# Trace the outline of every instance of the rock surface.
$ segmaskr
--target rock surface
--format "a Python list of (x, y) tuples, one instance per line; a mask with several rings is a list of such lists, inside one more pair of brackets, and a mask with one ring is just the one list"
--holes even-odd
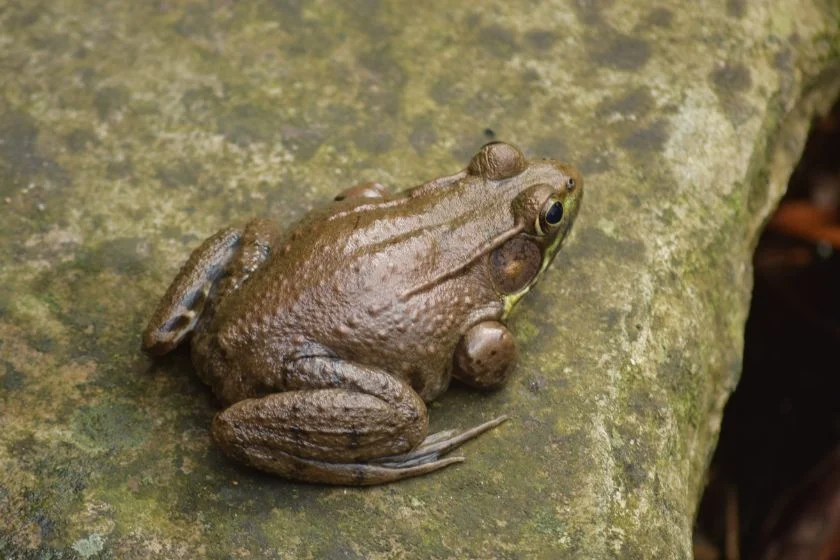
[[(0, 556), (11, 558), (187, 558), (598, 557), (647, 558), (690, 557), (692, 520), (725, 402), (739, 376), (743, 325), (749, 305), (751, 251), (760, 227), (782, 192), (814, 112), (826, 107), (840, 91), (840, 6), (833, 0), (618, 3), (604, 0), (510, 3), (397, 2), (211, 1), (107, 2), (67, 0), (54, 2), (6, 2), (0, 9), (0, 452)], [(588, 192), (572, 240), (512, 319), (523, 356), (513, 381), (500, 392), (486, 394), (455, 388), (431, 408), (433, 428), (465, 427), (506, 412), (513, 420), (464, 448), (467, 462), (431, 476), (370, 490), (290, 484), (240, 467), (223, 458), (207, 437), (216, 402), (194, 376), (184, 353), (154, 364), (138, 352), (140, 330), (172, 276), (198, 240), (237, 219), (260, 213), (286, 223), (346, 186), (368, 178), (401, 188), (463, 167), (472, 153), (491, 137), (518, 143), (529, 155), (560, 157), (583, 168)]]

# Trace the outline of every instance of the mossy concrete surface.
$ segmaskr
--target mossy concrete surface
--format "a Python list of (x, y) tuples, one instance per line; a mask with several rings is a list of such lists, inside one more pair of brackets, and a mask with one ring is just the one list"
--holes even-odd
[[(833, 0), (681, 2), (556, 1), (552, 2), (255, 1), (201, 0), (137, 2), (0, 0), (0, 519), (0, 556), (11, 558), (371, 558), (690, 557), (693, 516), (727, 396), (738, 380), (751, 281), (750, 250), (802, 147), (810, 117), (837, 96), (840, 6)], [(462, 449), (468, 461), (430, 476), (374, 489), (346, 489), (291, 483), (242, 468), (224, 458), (208, 438), (208, 425), (218, 405), (193, 374), (185, 352), (155, 363), (139, 353), (139, 332), (177, 269), (197, 242), (232, 221), (259, 214), (286, 224), (346, 186), (372, 179), (400, 188), (462, 168), (476, 149), (490, 138), (512, 141), (532, 156), (552, 156), (578, 165), (586, 175), (586, 198), (570, 243), (511, 320), (523, 356), (509, 386), (490, 394), (455, 388), (431, 408), (433, 428), (467, 427), (505, 412), (512, 420)]]

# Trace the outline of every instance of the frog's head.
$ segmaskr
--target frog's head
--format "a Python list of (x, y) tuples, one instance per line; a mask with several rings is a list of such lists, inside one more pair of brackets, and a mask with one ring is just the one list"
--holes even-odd
[(513, 226), (495, 236), (483, 249), (491, 255), (488, 261), (489, 273), (496, 288), (504, 298), (507, 312), (526, 293), (552, 261), (570, 231), (579, 209), (583, 191), (583, 178), (574, 167), (549, 159), (528, 161), (519, 149), (507, 143), (495, 142), (483, 146), (473, 158), (467, 170), (467, 174), (485, 178), (500, 195), (504, 207), (501, 211), (508, 214), (506, 221)]
[(468, 193), (466, 198), (477, 205), (471, 216), (474, 222), (482, 222), (483, 233), (476, 246), (453, 266), (442, 270), (403, 293), (403, 298), (430, 288), (443, 280), (456, 276), (481, 261), (498, 293), (505, 303), (505, 314), (526, 293), (552, 261), (568, 234), (579, 209), (583, 188), (582, 176), (574, 167), (549, 159), (528, 161), (518, 148), (504, 142), (492, 142), (482, 147), (464, 171), (440, 183), (430, 183), (431, 188), (453, 186)]

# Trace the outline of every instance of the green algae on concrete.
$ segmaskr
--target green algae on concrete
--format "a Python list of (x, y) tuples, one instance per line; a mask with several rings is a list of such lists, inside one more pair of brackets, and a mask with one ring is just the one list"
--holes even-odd
[[(610, 557), (689, 557), (693, 516), (725, 401), (740, 373), (741, 341), (751, 282), (750, 255), (757, 233), (780, 194), (802, 145), (810, 117), (839, 94), (840, 8), (831, 0), (709, 5), (584, 2), (483, 3), (480, 7), (440, 2), (154, 2), (9, 2), (0, 9), (0, 446), (0, 557), (20, 558)], [(402, 187), (460, 168), (481, 144), (496, 137), (518, 144), (530, 155), (562, 158), (579, 165), (587, 177), (587, 196), (572, 241), (512, 318), (522, 357), (512, 382), (490, 395), (455, 387), (431, 409), (433, 428), (466, 427), (505, 412), (512, 420), (464, 448), (467, 462), (431, 476), (376, 489), (342, 489), (289, 483), (232, 464), (213, 447), (207, 429), (218, 404), (193, 375), (185, 352), (153, 364), (138, 352), (140, 329), (177, 268), (200, 240), (231, 221), (258, 214), (286, 223), (345, 187), (367, 179)]]

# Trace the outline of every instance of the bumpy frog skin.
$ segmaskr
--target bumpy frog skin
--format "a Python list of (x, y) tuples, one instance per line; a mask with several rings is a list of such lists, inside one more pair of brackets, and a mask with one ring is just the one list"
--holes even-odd
[(483, 147), (464, 171), (394, 194), (375, 182), (346, 189), (328, 206), (312, 212), (285, 232), (264, 219), (221, 230), (197, 248), (171, 284), (143, 335), (143, 349), (154, 356), (168, 352), (190, 337), (192, 360), (198, 374), (225, 405), (212, 424), (213, 439), (228, 456), (259, 469), (301, 481), (354, 485), (378, 484), (424, 474), (464, 460), (441, 456), (505, 420), (504, 416), (461, 433), (449, 430), (428, 436), (427, 404), (447, 389), (452, 377), (479, 388), (494, 388), (504, 383), (517, 357), (516, 341), (503, 323), (515, 303), (532, 287), (565, 240), (580, 206), (584, 182), (575, 168), (550, 160), (527, 161), (517, 148), (497, 141)]

